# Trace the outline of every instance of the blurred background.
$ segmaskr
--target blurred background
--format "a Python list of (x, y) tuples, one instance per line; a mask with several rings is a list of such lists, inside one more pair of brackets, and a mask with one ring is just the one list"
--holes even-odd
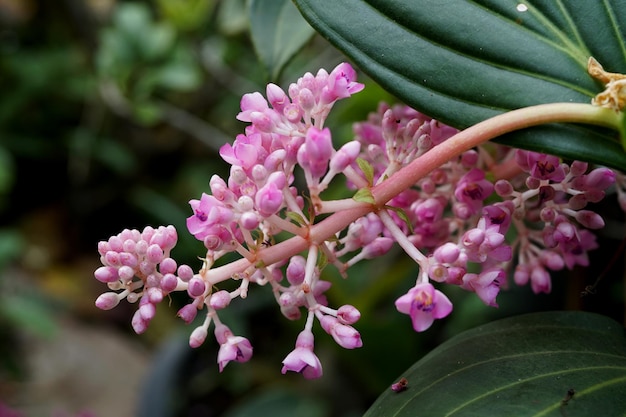
[[(325, 273), (334, 284), (329, 294), (332, 305), (353, 304), (364, 314), (358, 325), (365, 347), (345, 352), (323, 333), (316, 340), (316, 351), (324, 364), (324, 378), (307, 382), (299, 375), (280, 375), (281, 361), (292, 349), (302, 322), (290, 323), (282, 317), (268, 288), (254, 288), (245, 303), (236, 303), (222, 319), (237, 333), (249, 337), (256, 350), (249, 364), (231, 364), (220, 375), (216, 363), (217, 345), (211, 340), (195, 351), (186, 342), (192, 328), (174, 317), (185, 297), (164, 302), (146, 334), (136, 336), (129, 323), (135, 307), (125, 302), (109, 313), (95, 309), (94, 299), (107, 288), (92, 277), (99, 264), (97, 242), (128, 228), (173, 224), (179, 229), (179, 243), (173, 254), (181, 262), (198, 267), (203, 245), (184, 232), (189, 200), (207, 191), (212, 174), (226, 174), (228, 168), (216, 151), (245, 127), (235, 119), (242, 93), (262, 91), (269, 80), (285, 87), (307, 71), (330, 70), (345, 58), (303, 24), (304, 48), (277, 69), (264, 64), (255, 52), (249, 21), (250, 5), (244, 0), (150, 0), (138, 1), (94, 0), (0, 0), (0, 416), (56, 417), (193, 416), (360, 416), (379, 394), (399, 379), (403, 371), (442, 341), (466, 329), (497, 318), (532, 311), (556, 309), (583, 309), (609, 315), (622, 323), (624, 315), (623, 254), (623, 215), (610, 197), (602, 209), (609, 226), (601, 237), (605, 250), (594, 252), (591, 268), (555, 275), (553, 294), (536, 296), (527, 288), (512, 288), (498, 297), (500, 309), (485, 307), (476, 296), (448, 287), (443, 289), (455, 304), (455, 313), (422, 335), (413, 333), (408, 317), (395, 312), (392, 301), (413, 285), (416, 269), (400, 252), (352, 268), (344, 281), (329, 267)], [(362, 75), (367, 88), (346, 103), (338, 103), (328, 124), (338, 142), (351, 140), (351, 123), (363, 119), (382, 100), (395, 100)]]

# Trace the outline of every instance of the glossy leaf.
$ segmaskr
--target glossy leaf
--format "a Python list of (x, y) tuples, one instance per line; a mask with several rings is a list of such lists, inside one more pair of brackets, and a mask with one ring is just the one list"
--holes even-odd
[(366, 417), (411, 416), (558, 416), (623, 415), (626, 411), (626, 341), (623, 328), (613, 320), (603, 316), (580, 312), (551, 312), (530, 314), (497, 321), (462, 333), (435, 349), (400, 376), (408, 379), (408, 387), (404, 392), (385, 391), (365, 415)]
[(271, 80), (277, 80), (283, 68), (294, 55), (312, 36), (315, 32), (302, 17), (290, 0), (251, 0), (249, 4), (250, 22), (250, 29), (254, 46), (262, 62), (267, 70)]
[[(294, 0), (310, 24), (353, 60), (358, 66), (386, 89), (408, 104), (429, 115), (458, 128), (464, 128), (508, 110), (549, 102), (589, 102), (593, 96), (602, 90), (602, 86), (587, 74), (586, 67), (589, 56), (594, 56), (608, 71), (626, 73), (626, 9), (620, 0), (591, 1), (495, 0), (457, 1), (420, 0)], [(625, 169), (626, 161), (623, 150), (612, 146), (617, 137), (617, 133), (593, 128), (593, 134), (588, 127), (550, 127), (507, 136), (508, 144), (606, 164)]]

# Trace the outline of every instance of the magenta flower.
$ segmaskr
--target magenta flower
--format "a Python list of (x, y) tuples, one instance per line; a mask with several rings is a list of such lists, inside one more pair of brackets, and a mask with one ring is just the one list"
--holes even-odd
[(321, 130), (313, 126), (308, 129), (306, 134), (304, 146), (299, 149), (297, 155), (297, 159), (302, 168), (310, 172), (311, 176), (315, 178), (321, 177), (326, 171), (333, 152), (332, 140), (330, 131), (327, 127)]
[(496, 268), (490, 268), (478, 274), (469, 273), (464, 275), (462, 287), (467, 290), (474, 291), (481, 300), (488, 306), (497, 307), (496, 298), (500, 290), (500, 286), (504, 281), (506, 277), (505, 273), (502, 269)]
[(359, 332), (351, 326), (341, 323), (336, 317), (325, 315), (320, 319), (320, 323), (325, 331), (334, 338), (337, 344), (347, 349), (352, 349), (362, 347), (363, 344)]
[(215, 329), (215, 335), (220, 347), (217, 360), (219, 367), (219, 371), (222, 372), (224, 368), (230, 361), (247, 362), (252, 357), (253, 349), (248, 339), (240, 336), (234, 336), (229, 328), (222, 324), (218, 324)]
[(303, 330), (298, 336), (296, 341), (295, 348), (283, 361), (282, 375), (289, 371), (301, 373), (305, 379), (313, 379), (321, 377), (323, 373), (321, 364), (318, 358), (313, 352), (314, 342), (314, 336), (310, 330)]
[(203, 193), (200, 200), (192, 199), (189, 202), (194, 214), (187, 218), (187, 227), (190, 233), (194, 235), (197, 239), (202, 240), (209, 235), (209, 228), (216, 224), (227, 224), (232, 220), (233, 216), (232, 211), (225, 207), (221, 202), (211, 195)]
[(244, 94), (240, 102), (240, 107), (242, 111), (236, 116), (237, 119), (244, 122), (251, 122), (251, 113), (256, 112), (263, 112), (269, 109), (268, 104), (266, 100), (261, 93), (257, 92), (252, 93)]
[(452, 304), (448, 298), (442, 293), (434, 288), (432, 284), (428, 283), (420, 283), (408, 291), (407, 293), (396, 300), (395, 305), (399, 312), (410, 315), (414, 330), (419, 332), (424, 331), (430, 327), (435, 319), (439, 319), (447, 316), (452, 310)]
[(249, 169), (268, 153), (263, 148), (259, 135), (252, 134), (247, 136), (242, 134), (238, 134), (233, 144), (225, 143), (220, 149), (219, 153), (223, 160), (234, 166), (240, 166), (246, 170)]
[(282, 190), (278, 188), (275, 182), (270, 182), (260, 189), (255, 196), (255, 203), (259, 213), (263, 216), (268, 217), (277, 212), (281, 207), (283, 203), (283, 197)]
[(542, 180), (550, 180), (556, 182), (562, 182), (565, 178), (565, 172), (558, 157), (550, 155), (543, 154), (536, 152), (521, 150), (517, 150), (515, 157), (517, 163), (522, 169), (530, 173), (532, 177)]
[(457, 184), (454, 194), (457, 201), (466, 205), (468, 217), (478, 212), (482, 207), (482, 202), (493, 192), (494, 188), (493, 184), (485, 178), (485, 172), (480, 169), (474, 168), (462, 177)]
[(346, 98), (353, 94), (360, 92), (364, 88), (363, 84), (356, 82), (357, 75), (355, 70), (347, 63), (341, 63), (328, 75), (328, 86), (330, 95), (339, 98)]

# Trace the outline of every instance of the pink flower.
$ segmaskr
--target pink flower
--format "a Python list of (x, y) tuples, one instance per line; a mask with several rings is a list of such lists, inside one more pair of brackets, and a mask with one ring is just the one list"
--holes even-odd
[(323, 373), (321, 364), (318, 358), (313, 352), (314, 342), (314, 336), (310, 330), (303, 330), (298, 336), (296, 341), (295, 348), (283, 361), (282, 375), (289, 371), (301, 373), (305, 379), (313, 379), (321, 377)]
[(357, 75), (355, 70), (347, 63), (341, 63), (328, 75), (328, 96), (337, 99), (349, 97), (351, 95), (359, 92), (364, 89), (364, 85), (356, 82)]
[(546, 269), (541, 265), (539, 264), (531, 270), (530, 277), (532, 291), (536, 294), (538, 294), (542, 292), (547, 294), (551, 292), (551, 280), (550, 275)]
[(245, 170), (249, 169), (260, 160), (263, 160), (267, 153), (262, 145), (260, 135), (256, 134), (247, 135), (239, 134), (233, 144), (226, 143), (221, 147), (219, 153), (223, 160), (232, 165), (241, 167)]
[(511, 223), (511, 218), (515, 208), (512, 202), (507, 201), (485, 206), (482, 211), (482, 217), (484, 220), (484, 228), (486, 229), (493, 225), (498, 225), (498, 233), (504, 234), (506, 233)]
[(291, 103), (289, 99), (284, 90), (275, 84), (271, 83), (266, 86), (266, 95), (269, 102), (274, 110), (282, 114), (284, 108)]
[(607, 168), (600, 167), (595, 169), (588, 174), (582, 177), (584, 184), (580, 189), (587, 190), (595, 189), (600, 190), (604, 190), (610, 186), (615, 183), (616, 176), (615, 172)]
[(353, 324), (357, 322), (360, 318), (360, 311), (353, 306), (347, 304), (340, 307), (337, 311), (337, 318), (341, 323), (346, 324)]
[(220, 347), (217, 360), (219, 367), (219, 371), (222, 372), (224, 368), (230, 361), (247, 362), (252, 356), (253, 349), (248, 339), (240, 336), (234, 336), (228, 327), (222, 324), (218, 324), (215, 329), (215, 335)]
[(302, 168), (309, 171), (312, 177), (317, 178), (321, 177), (326, 171), (333, 152), (332, 140), (330, 131), (327, 127), (321, 130), (313, 126), (307, 130), (304, 145), (298, 150), (297, 159)]
[(352, 349), (362, 347), (363, 344), (359, 332), (351, 326), (341, 323), (336, 317), (325, 315), (320, 320), (321, 325), (326, 332), (333, 337), (337, 344), (347, 349)]
[(276, 183), (270, 182), (260, 189), (255, 196), (255, 201), (259, 214), (265, 217), (268, 217), (277, 212), (281, 207), (283, 203), (283, 197), (282, 190), (277, 187)]
[(454, 195), (459, 203), (464, 203), (469, 210), (468, 213), (468, 217), (478, 212), (478, 211), (482, 206), (482, 202), (493, 192), (494, 188), (493, 184), (485, 178), (485, 172), (479, 169), (474, 168), (462, 177), (457, 184)]
[(490, 268), (478, 274), (469, 273), (464, 275), (462, 287), (467, 290), (474, 291), (483, 302), (488, 306), (497, 307), (498, 305), (495, 300), (500, 290), (500, 286), (504, 281), (506, 276), (503, 270), (499, 268)]
[(189, 202), (194, 214), (187, 218), (187, 227), (190, 233), (194, 235), (197, 239), (202, 240), (209, 235), (209, 230), (213, 225), (220, 224), (227, 224), (233, 219), (233, 213), (218, 200), (211, 195), (203, 193), (200, 200), (190, 200)]
[(261, 93), (257, 92), (252, 93), (244, 94), (240, 102), (240, 107), (242, 111), (238, 114), (236, 118), (241, 121), (246, 122), (251, 122), (251, 113), (256, 112), (263, 112), (269, 108), (266, 100)]
[(333, 156), (330, 160), (329, 165), (330, 169), (334, 172), (340, 172), (344, 170), (351, 164), (355, 161), (358, 156), (361, 149), (361, 144), (357, 141), (352, 141), (343, 145)]
[(565, 172), (558, 157), (525, 150), (517, 150), (516, 152), (515, 159), (519, 166), (524, 170), (530, 173), (532, 177), (542, 180), (550, 180), (556, 182), (562, 182), (565, 178)]
[(419, 332), (424, 331), (430, 327), (435, 319), (439, 319), (447, 316), (452, 310), (452, 304), (448, 298), (442, 293), (434, 288), (432, 284), (428, 283), (421, 283), (410, 289), (407, 293), (396, 300), (395, 305), (399, 312), (410, 315), (414, 330)]

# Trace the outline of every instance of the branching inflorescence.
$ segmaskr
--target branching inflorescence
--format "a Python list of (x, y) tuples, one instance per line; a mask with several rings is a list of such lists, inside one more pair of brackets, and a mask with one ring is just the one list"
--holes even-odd
[[(316, 75), (307, 73), (285, 91), (271, 83), (264, 96), (258, 92), (243, 96), (238, 119), (249, 124), (231, 145), (224, 145), (219, 154), (231, 166), (229, 178), (211, 177), (210, 193), (190, 201), (193, 214), (186, 220), (188, 229), (207, 249), (198, 272), (187, 265), (178, 265), (170, 253), (178, 238), (173, 226), (124, 231), (98, 245), (103, 265), (94, 274), (111, 289), (96, 300), (97, 308), (112, 309), (123, 299), (140, 304), (131, 322), (136, 333), (144, 333), (155, 314), (155, 306), (172, 292), (187, 291), (191, 301), (177, 313), (188, 324), (202, 311), (205, 320), (192, 331), (189, 342), (193, 348), (202, 345), (213, 322), (215, 337), (220, 346), (218, 361), (220, 372), (230, 361), (247, 362), (253, 353), (249, 340), (233, 334), (218, 315), (234, 298), (246, 298), (250, 283), (270, 287), (284, 317), (297, 321), (305, 311), (305, 323), (292, 352), (284, 359), (282, 372), (301, 372), (305, 378), (321, 377), (323, 368), (314, 352), (313, 327), (315, 320), (341, 346), (350, 350), (362, 346), (360, 334), (353, 326), (361, 316), (354, 306), (329, 307), (324, 294), (332, 284), (322, 279), (322, 269), (331, 264), (345, 276), (349, 267), (362, 260), (382, 256), (396, 243), (421, 267), (414, 287), (396, 301), (397, 310), (410, 316), (415, 331), (424, 331), (436, 320), (451, 313), (453, 304), (432, 283), (449, 283), (473, 292), (488, 306), (497, 306), (496, 298), (511, 272), (517, 285), (529, 283), (535, 293), (551, 291), (550, 271), (588, 264), (587, 252), (597, 246), (592, 230), (604, 227), (603, 218), (586, 207), (603, 199), (606, 189), (614, 183), (617, 174), (607, 168), (590, 169), (585, 162), (564, 163), (559, 158), (534, 152), (511, 149), (491, 143), (447, 154), (444, 162), (386, 201), (376, 201), (372, 190), (385, 190), (393, 175), (418, 158), (426, 159), (458, 131), (407, 107), (382, 105), (367, 120), (354, 126), (355, 138), (335, 150), (330, 130), (323, 125), (335, 102), (363, 90), (352, 67), (344, 62), (329, 73), (321, 69)], [(322, 193), (338, 175), (355, 194), (353, 199), (323, 200)], [(235, 251), (242, 259), (217, 267), (215, 261)], [(226, 279), (240, 282), (235, 290), (218, 289)], [(306, 185), (303, 191), (295, 187), (295, 176), (302, 176)]]

